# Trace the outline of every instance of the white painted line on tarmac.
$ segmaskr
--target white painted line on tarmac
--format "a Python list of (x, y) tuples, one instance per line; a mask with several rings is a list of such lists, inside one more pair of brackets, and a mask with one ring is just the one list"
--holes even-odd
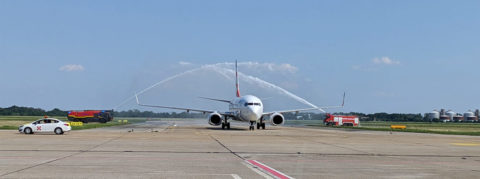
[(235, 174), (231, 174), (231, 176), (235, 179), (242, 179), (239, 175)]
[(255, 168), (251, 165), (252, 164), (242, 162), (243, 166), (244, 165), (248, 168), (260, 175), (267, 179), (272, 179), (274, 178), (270, 176)]
[(263, 171), (271, 175), (276, 178), (283, 179), (294, 179), (294, 178), (287, 175), (279, 171), (264, 164), (255, 160), (246, 160), (246, 162), (261, 169)]

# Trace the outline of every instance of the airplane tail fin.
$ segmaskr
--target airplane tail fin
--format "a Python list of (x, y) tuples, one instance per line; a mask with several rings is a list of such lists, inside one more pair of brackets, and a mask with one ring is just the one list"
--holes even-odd
[(236, 80), (236, 96), (239, 97), (240, 97), (239, 84), (238, 77), (238, 73), (237, 60), (235, 63)]

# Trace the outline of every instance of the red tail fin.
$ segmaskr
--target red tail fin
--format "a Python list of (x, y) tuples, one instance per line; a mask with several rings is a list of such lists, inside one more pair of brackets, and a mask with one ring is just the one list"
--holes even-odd
[(236, 80), (236, 96), (239, 97), (240, 97), (239, 84), (238, 77), (238, 73), (237, 60), (235, 63)]

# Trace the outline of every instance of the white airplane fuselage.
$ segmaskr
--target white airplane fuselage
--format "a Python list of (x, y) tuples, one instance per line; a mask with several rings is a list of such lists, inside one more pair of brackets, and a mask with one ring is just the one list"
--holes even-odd
[(238, 97), (233, 100), (229, 106), (229, 113), (233, 114), (235, 116), (234, 120), (256, 122), (260, 120), (263, 114), (263, 104), (261, 100), (257, 97), (252, 95), (246, 95), (244, 96)]

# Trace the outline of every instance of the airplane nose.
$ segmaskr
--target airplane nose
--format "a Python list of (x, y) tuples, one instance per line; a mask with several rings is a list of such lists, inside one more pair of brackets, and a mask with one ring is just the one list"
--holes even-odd
[(250, 122), (251, 121), (256, 121), (257, 119), (257, 115), (255, 113), (251, 112), (250, 112), (248, 116)]
[(253, 107), (249, 107), (249, 120), (252, 121), (258, 121), (256, 120), (260, 119), (261, 115), (258, 111), (258, 110)]

